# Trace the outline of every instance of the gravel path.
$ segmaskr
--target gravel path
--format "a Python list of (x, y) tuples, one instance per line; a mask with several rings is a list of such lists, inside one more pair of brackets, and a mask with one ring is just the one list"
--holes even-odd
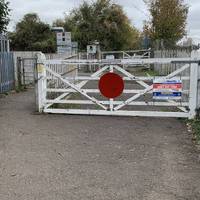
[(192, 142), (192, 136), (188, 133), (185, 125), (181, 120), (162, 118), (149, 118), (86, 116), (54, 115), (39, 115), (34, 112), (34, 96), (32, 91), (10, 95), (5, 98), (0, 98), (0, 200), (200, 200), (200, 157), (195, 146)]

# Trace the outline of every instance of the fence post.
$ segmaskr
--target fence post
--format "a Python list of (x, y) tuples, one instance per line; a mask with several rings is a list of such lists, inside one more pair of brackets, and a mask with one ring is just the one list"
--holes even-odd
[(38, 112), (43, 112), (44, 104), (45, 99), (46, 101), (46, 75), (45, 62), (46, 58), (44, 54), (40, 53), (38, 53), (37, 56), (37, 63), (36, 67), (37, 79), (35, 88), (36, 100), (36, 108)]
[[(199, 67), (199, 63), (192, 63), (190, 69), (190, 86), (189, 103), (189, 108), (190, 110), (189, 115), (189, 119), (194, 119), (196, 117), (197, 111), (197, 103), (198, 87), (198, 79)], [(191, 58), (198, 60), (200, 58), (199, 53), (198, 51), (192, 51), (191, 56)]]
[[(197, 105), (198, 113), (197, 113), (199, 116), (200, 112), (199, 114), (200, 108), (200, 64), (199, 62), (198, 69), (199, 69), (198, 72), (198, 79), (197, 92)], [(200, 58), (200, 51), (198, 50), (199, 60)]]
[(21, 57), (17, 57), (17, 86), (19, 90), (22, 86), (22, 82), (21, 79), (22, 81), (21, 76), (22, 75), (21, 68)]

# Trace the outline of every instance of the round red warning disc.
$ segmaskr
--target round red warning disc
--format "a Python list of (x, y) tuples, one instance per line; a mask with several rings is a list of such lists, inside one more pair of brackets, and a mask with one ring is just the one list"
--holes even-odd
[(99, 84), (99, 89), (102, 95), (108, 98), (115, 98), (121, 95), (124, 89), (124, 82), (121, 76), (117, 75), (119, 74), (109, 72), (109, 73), (104, 74), (100, 79)]

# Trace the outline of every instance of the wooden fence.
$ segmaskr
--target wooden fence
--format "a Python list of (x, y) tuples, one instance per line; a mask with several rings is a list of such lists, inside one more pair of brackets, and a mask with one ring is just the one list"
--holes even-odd
[[(185, 50), (161, 50), (155, 51), (153, 52), (154, 56), (154, 58), (182, 58), (191, 57), (191, 50), (183, 49)], [(168, 74), (176, 69), (180, 68), (181, 66), (181, 64), (154, 64), (154, 70), (160, 75), (164, 75)], [(184, 72), (187, 73), (189, 72)]]

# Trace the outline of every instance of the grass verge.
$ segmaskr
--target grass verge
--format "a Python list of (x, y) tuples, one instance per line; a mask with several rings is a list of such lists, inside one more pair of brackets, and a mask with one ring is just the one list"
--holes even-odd
[(194, 134), (195, 139), (200, 146), (200, 119), (194, 119), (196, 120), (191, 120), (188, 122), (189, 128)]

